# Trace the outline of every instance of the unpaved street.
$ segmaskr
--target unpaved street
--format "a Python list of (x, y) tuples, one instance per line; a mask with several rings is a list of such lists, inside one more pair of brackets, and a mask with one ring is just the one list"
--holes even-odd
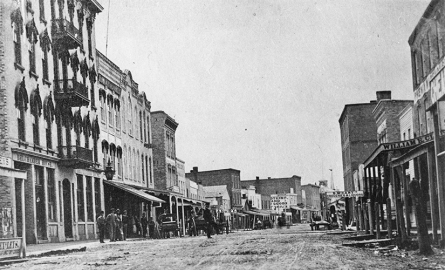
[(399, 251), (385, 254), (377, 252), (373, 249), (350, 248), (341, 246), (341, 235), (328, 235), (325, 231), (315, 232), (308, 231), (308, 225), (304, 224), (281, 229), (271, 229), (259, 231), (241, 231), (225, 235), (217, 235), (212, 239), (208, 239), (204, 236), (155, 240), (135, 241), (108, 243), (88, 248), (86, 252), (80, 252), (59, 256), (37, 258), (25, 263), (12, 265), (7, 268), (16, 269), (146, 269), (254, 269), (360, 269), (445, 269), (445, 264), (441, 250), (436, 250), (437, 255), (427, 259), (416, 255), (412, 252)]

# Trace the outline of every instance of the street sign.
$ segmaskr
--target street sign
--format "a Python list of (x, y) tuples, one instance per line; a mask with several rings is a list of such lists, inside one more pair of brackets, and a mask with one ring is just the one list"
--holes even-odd
[(333, 191), (331, 192), (326, 192), (326, 196), (330, 198), (336, 197), (340, 198), (344, 197), (342, 198), (348, 197), (346, 198), (357, 197), (362, 197), (364, 196), (364, 192), (362, 191)]

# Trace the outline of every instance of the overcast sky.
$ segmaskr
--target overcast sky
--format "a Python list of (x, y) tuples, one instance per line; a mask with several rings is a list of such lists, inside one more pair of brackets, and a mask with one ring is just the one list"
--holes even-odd
[(343, 178), (340, 133), (338, 120), (345, 104), (367, 102), (375, 98), (375, 92), (379, 90), (391, 90), (393, 99), (413, 99), (411, 76), (410, 53), (407, 41), (430, 1), (426, 0), (310, 0), (238, 0), (186, 0), (182, 1), (126, 0), (101, 0), (104, 10), (96, 19), (97, 49), (106, 54), (107, 17), (109, 13), (108, 47), (107, 56), (122, 69), (129, 69), (140, 90), (145, 92), (152, 105), (152, 111), (163, 110), (179, 123), (176, 135), (177, 157), (185, 161), (187, 172), (197, 165), (201, 171), (228, 168), (240, 169), (242, 181), (256, 178), (301, 176), (303, 184), (316, 182), (322, 178), (330, 179), (332, 170), (336, 187), (343, 189)]

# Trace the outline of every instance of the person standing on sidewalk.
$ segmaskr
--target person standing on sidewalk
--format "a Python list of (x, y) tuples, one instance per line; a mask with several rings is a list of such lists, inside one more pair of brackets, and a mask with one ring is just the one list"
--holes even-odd
[(124, 209), (122, 217), (123, 231), (123, 240), (126, 240), (127, 238), (128, 231), (128, 227), (129, 219), (127, 215), (127, 211), (125, 210)]
[(108, 225), (109, 231), (110, 242), (115, 242), (116, 222), (115, 208), (111, 208), (111, 213), (107, 215), (106, 221)]
[(142, 232), (143, 238), (146, 238), (147, 234), (147, 229), (148, 221), (146, 215), (146, 213), (144, 212), (141, 219)]
[(122, 221), (121, 216), (122, 216), (119, 209), (117, 209), (116, 212), (116, 232), (115, 237), (117, 241), (122, 241), (123, 237), (122, 236)]
[(100, 214), (97, 219), (97, 224), (99, 232), (100, 243), (104, 243), (105, 228), (105, 224), (104, 211), (101, 211)]

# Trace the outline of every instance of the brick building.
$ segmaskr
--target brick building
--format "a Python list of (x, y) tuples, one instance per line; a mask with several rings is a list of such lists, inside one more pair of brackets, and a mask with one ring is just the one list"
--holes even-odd
[(297, 194), (298, 198), (298, 203), (302, 203), (301, 186), (301, 177), (295, 175), (288, 178), (273, 178), (269, 177), (265, 179), (261, 179), (257, 176), (255, 180), (242, 180), (241, 185), (246, 187), (250, 186), (254, 186), (256, 189), (256, 193), (263, 195), (282, 194), (292, 193)]
[(238, 208), (242, 208), (241, 199), (240, 173), (240, 171), (235, 169), (226, 169), (207, 171), (198, 171), (198, 167), (193, 167), (193, 170), (190, 171), (190, 173), (186, 173), (186, 177), (195, 182), (204, 186), (209, 186), (226, 185), (229, 193), (231, 205), (231, 209)]
[(305, 208), (310, 210), (318, 214), (321, 208), (320, 191), (320, 186), (311, 184), (301, 185), (301, 189), (305, 192), (306, 200), (305, 204)]
[[(377, 104), (374, 100), (369, 103), (346, 104), (339, 119), (341, 135), (342, 158), (343, 164), (343, 175), (345, 191), (354, 191), (353, 178), (353, 172), (358, 169), (358, 166), (370, 155), (377, 145), (377, 130), (375, 121), (372, 115), (372, 112)], [(346, 214), (352, 216), (354, 203), (353, 199), (346, 199)]]
[(163, 111), (156, 111), (151, 113), (152, 119), (151, 123), (152, 127), (153, 157), (154, 159), (154, 176), (156, 180), (154, 186), (155, 189), (171, 190), (179, 193), (179, 189), (176, 162), (176, 145), (175, 134), (178, 124), (176, 121)]

